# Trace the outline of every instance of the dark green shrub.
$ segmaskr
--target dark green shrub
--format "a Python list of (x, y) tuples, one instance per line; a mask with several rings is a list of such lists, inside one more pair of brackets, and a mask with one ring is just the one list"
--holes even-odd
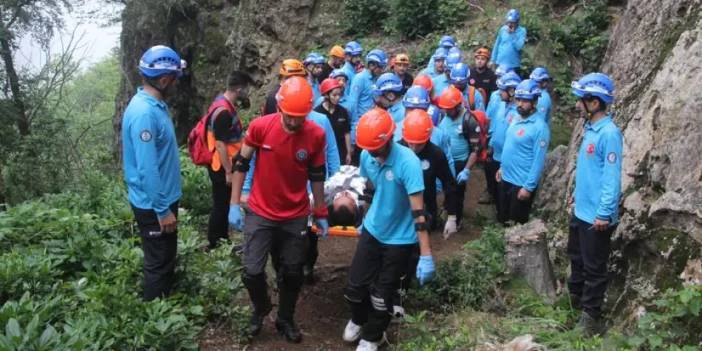
[(382, 30), (390, 12), (390, 5), (387, 0), (344, 0), (344, 5), (343, 26), (348, 34), (366, 34)]
[(436, 10), (439, 1), (435, 0), (421, 1), (423, 0), (392, 0), (392, 19), (391, 23), (393, 31), (406, 38), (413, 39), (423, 36), (433, 31), (439, 16)]

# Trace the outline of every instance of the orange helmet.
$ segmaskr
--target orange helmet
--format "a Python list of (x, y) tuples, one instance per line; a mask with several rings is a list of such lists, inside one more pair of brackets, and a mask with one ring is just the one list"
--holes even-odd
[(337, 45), (334, 45), (329, 52), (329, 56), (331, 56), (339, 58), (345, 58), (345, 54), (344, 50), (341, 46)]
[(424, 88), (430, 94), (433, 88), (433, 83), (431, 77), (425, 74), (423, 74), (416, 77), (413, 82), (413, 85), (418, 85)]
[(490, 57), (490, 51), (489, 49), (485, 47), (481, 47), (476, 50), (474, 56), (475, 57), (483, 56), (484, 58), (489, 59)]
[(407, 113), (403, 122), (403, 138), (407, 143), (420, 144), (425, 143), (430, 139), (433, 127), (433, 124), (430, 116), (425, 110), (419, 109), (413, 109)]
[(452, 85), (443, 91), (438, 100), (438, 107), (444, 109), (449, 109), (453, 108), (457, 106), (463, 102), (463, 96), (460, 90)]
[(296, 59), (285, 59), (282, 63), (279, 72), (280, 75), (284, 77), (299, 76), (303, 77), (306, 76), (306, 72), (302, 62)]
[(364, 114), (359, 121), (356, 130), (356, 144), (363, 149), (371, 151), (377, 150), (384, 146), (389, 141), (393, 141), (393, 133), (395, 129), (395, 124), (390, 114), (385, 110), (378, 108), (373, 108)]
[(288, 115), (296, 117), (305, 117), (309, 114), (313, 107), (313, 100), (314, 96), (312, 88), (306, 79), (301, 77), (291, 77), (283, 82), (276, 95), (278, 107), (282, 112)]
[(394, 63), (399, 63), (410, 64), (410, 60), (408, 55), (403, 53), (399, 53), (401, 54), (397, 54), (394, 58)]

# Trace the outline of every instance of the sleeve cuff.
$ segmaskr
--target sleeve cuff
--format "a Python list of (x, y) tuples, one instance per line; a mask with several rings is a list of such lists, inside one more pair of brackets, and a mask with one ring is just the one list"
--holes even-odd
[(168, 208), (163, 211), (155, 211), (157, 215), (158, 219), (162, 219), (166, 217), (171, 214), (170, 208), (169, 210)]
[(603, 220), (601, 221), (606, 221), (610, 222), (611, 220), (611, 216), (596, 215), (596, 219)]

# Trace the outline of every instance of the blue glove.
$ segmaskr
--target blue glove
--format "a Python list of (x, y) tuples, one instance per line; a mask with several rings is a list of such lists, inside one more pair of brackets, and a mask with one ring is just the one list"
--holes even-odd
[(418, 263), (416, 272), (416, 276), (420, 284), (423, 285), (431, 280), (432, 280), (435, 270), (435, 266), (433, 261), (433, 257), (430, 255), (428, 256), (421, 256)]
[(230, 207), (228, 215), (228, 221), (231, 227), (239, 231), (243, 230), (243, 220), (241, 214), (240, 205), (236, 204), (230, 204)]
[(469, 180), (470, 176), (470, 170), (468, 169), (464, 169), (456, 176), (457, 183), (461, 183), (466, 182)]
[(318, 235), (322, 237), (324, 239), (328, 237), (329, 230), (329, 226), (328, 222), (326, 218), (319, 218), (314, 220), (318, 230)]

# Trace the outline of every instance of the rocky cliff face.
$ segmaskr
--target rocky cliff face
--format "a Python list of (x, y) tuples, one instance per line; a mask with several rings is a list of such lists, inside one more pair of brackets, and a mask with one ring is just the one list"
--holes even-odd
[[(340, 37), (336, 16), (327, 15), (339, 10), (336, 2), (325, 0), (274, 1), (270, 0), (202, 0), (137, 1), (129, 0), (122, 15), (121, 54), (121, 65), (124, 75), (117, 101), (117, 112), (113, 121), (116, 136), (115, 143), (119, 145), (119, 133), (122, 113), (130, 98), (141, 83), (136, 67), (141, 54), (148, 48), (157, 44), (171, 45), (189, 64), (189, 68), (179, 84), (178, 95), (173, 97), (170, 104), (179, 137), (182, 140), (216, 94), (223, 90), (227, 74), (233, 69), (240, 69), (250, 73), (262, 88), (256, 91), (266, 92), (275, 84), (273, 72), (277, 72), (277, 66), (286, 56), (299, 57), (308, 49), (317, 46), (327, 48), (331, 46), (331, 40)], [(253, 108), (258, 108), (262, 93), (253, 96)]]
[[(608, 301), (615, 304), (632, 297), (644, 297), (652, 291), (674, 284), (689, 259), (700, 255), (702, 240), (702, 18), (700, 14), (702, 2), (698, 0), (672, 0), (660, 1), (630, 0), (615, 25), (601, 71), (612, 75), (616, 85), (615, 120), (624, 133), (623, 188), (621, 223), (615, 235), (614, 269), (626, 284), (614, 287)], [(582, 120), (575, 130), (569, 146), (558, 149), (550, 155), (543, 189), (552, 189), (536, 202), (547, 213), (565, 216), (564, 206), (573, 181), (574, 162), (582, 135)]]

